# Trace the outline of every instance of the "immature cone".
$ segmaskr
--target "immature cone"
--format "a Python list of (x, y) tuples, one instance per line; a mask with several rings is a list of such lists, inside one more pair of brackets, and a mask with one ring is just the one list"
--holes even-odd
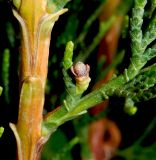
[(89, 76), (90, 67), (87, 63), (85, 66), (85, 64), (81, 62), (77, 62), (76, 64), (71, 67), (71, 70), (74, 75), (75, 75), (76, 87), (76, 92), (77, 94), (81, 94), (88, 88), (89, 84), (89, 83), (91, 80)]

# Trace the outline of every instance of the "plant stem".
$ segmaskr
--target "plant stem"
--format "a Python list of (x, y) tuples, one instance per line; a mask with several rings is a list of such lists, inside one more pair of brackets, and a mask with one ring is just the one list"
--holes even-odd
[[(12, 3), (14, 3), (15, 7), (19, 7), (17, 12), (14, 8), (13, 11), (14, 15), (18, 20), (21, 26), (22, 30), (21, 56), (20, 69), (20, 96), (19, 109), (18, 120), (16, 125), (10, 124), (16, 138), (18, 150), (18, 160), (36, 160), (40, 159), (41, 149), (48, 137), (43, 137), (41, 133), (42, 116), (44, 101), (44, 95), (45, 83), (47, 75), (48, 63), (49, 49), (51, 34), (52, 29), (55, 22), (59, 17), (62, 14), (68, 10), (63, 8), (62, 3), (58, 4), (55, 2), (52, 4), (45, 0), (26, 0), (16, 1), (16, 0)], [(57, 5), (56, 10), (50, 9), (55, 5)]]
[(74, 118), (84, 113), (86, 113), (86, 110), (100, 103), (106, 99), (108, 99), (108, 97), (113, 95), (117, 89), (118, 89), (123, 85), (132, 79), (137, 75), (139, 70), (143, 67), (145, 63), (141, 62), (140, 63), (140, 59), (134, 59), (134, 64), (138, 64), (136, 69), (132, 64), (131, 64), (124, 74), (119, 76), (108, 83), (104, 85), (100, 88), (94, 91), (93, 91), (79, 100), (74, 103), (73, 104), (73, 105), (68, 108), (72, 108), (69, 110), (66, 109), (66, 106), (63, 105), (47, 115), (44, 120), (42, 126), (42, 133), (43, 135), (47, 135), (54, 131), (57, 127), (69, 120)]

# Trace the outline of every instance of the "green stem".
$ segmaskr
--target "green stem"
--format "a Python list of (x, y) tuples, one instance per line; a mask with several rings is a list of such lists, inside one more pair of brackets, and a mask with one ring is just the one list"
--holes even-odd
[(126, 70), (125, 74), (121, 75), (118, 77), (114, 79), (107, 84), (103, 85), (101, 88), (94, 91), (90, 93), (74, 103), (70, 107), (69, 106), (70, 110), (67, 109), (65, 105), (57, 109), (53, 112), (48, 114), (44, 120), (42, 124), (42, 135), (48, 135), (52, 132), (59, 126), (67, 121), (76, 117), (84, 113), (86, 113), (86, 110), (100, 103), (106, 99), (114, 94), (116, 89), (117, 89), (132, 79), (137, 75), (139, 70), (144, 66), (144, 63), (141, 63), (139, 60), (141, 59), (137, 59), (137, 62), (134, 58), (134, 63), (138, 62), (137, 63), (136, 67), (135, 67), (132, 65), (131, 64), (128, 70)]
[[(131, 41), (132, 51), (132, 58), (131, 58), (129, 67), (125, 70), (123, 74), (113, 79), (106, 84), (105, 84), (100, 88), (79, 99), (74, 100), (74, 102), (70, 103), (69, 104), (67, 100), (62, 106), (58, 108), (53, 112), (49, 113), (44, 120), (42, 124), (42, 134), (45, 135), (50, 134), (55, 129), (59, 126), (67, 121), (76, 117), (84, 113), (86, 113), (86, 110), (100, 103), (106, 99), (108, 99), (110, 96), (115, 95), (116, 91), (123, 87), (124, 85), (128, 83), (136, 77), (147, 62), (147, 60), (153, 57), (154, 57), (154, 53), (155, 47), (151, 49), (146, 49), (147, 45), (146, 47), (142, 47), (143, 43), (142, 38), (142, 32), (141, 28), (143, 22), (144, 8), (147, 2), (147, 0), (135, 0), (135, 6), (133, 10), (131, 22), (131, 37), (132, 43)], [(88, 50), (86, 54), (90, 53), (97, 44), (97, 39), (102, 36), (102, 32), (99, 32), (99, 36), (98, 38), (96, 37), (94, 42)], [(148, 55), (146, 58), (146, 53), (148, 53)], [(154, 38), (156, 38), (155, 35)]]

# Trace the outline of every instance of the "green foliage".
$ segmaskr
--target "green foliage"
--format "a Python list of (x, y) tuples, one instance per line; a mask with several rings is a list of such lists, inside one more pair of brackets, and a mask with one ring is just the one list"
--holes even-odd
[(137, 111), (137, 109), (134, 105), (134, 103), (132, 99), (128, 98), (126, 98), (125, 105), (125, 109), (124, 107), (125, 112), (129, 114), (130, 115), (134, 115)]
[(0, 137), (1, 137), (4, 131), (4, 128), (2, 127), (0, 127)]
[(66, 3), (70, 1), (68, 0), (47, 0), (47, 10), (49, 13), (53, 13), (58, 11), (63, 8), (66, 4)]
[(128, 33), (129, 25), (129, 16), (127, 14), (124, 18), (123, 23), (122, 34), (122, 38), (126, 38)]
[(2, 71), (2, 76), (3, 74), (2, 79), (2, 80), (4, 88), (4, 94), (6, 103), (9, 103), (10, 99), (9, 90), (9, 73), (10, 65), (9, 67), (10, 63), (10, 53), (9, 49), (5, 49), (3, 55)]
[(156, 147), (156, 143), (154, 142), (149, 146), (144, 146), (142, 145), (143, 141), (147, 138), (152, 130), (154, 130), (154, 129), (156, 122), (156, 118), (154, 118), (146, 129), (144, 133), (142, 133), (141, 137), (137, 140), (136, 141), (134, 144), (129, 147), (118, 152), (118, 156), (119, 155), (123, 157), (126, 157), (126, 160), (145, 160), (149, 159), (154, 160), (156, 155), (155, 151)]
[[(74, 145), (69, 142), (68, 141), (66, 137), (62, 131), (58, 129), (49, 140), (45, 146), (43, 150), (42, 156), (42, 160), (60, 160), (64, 159), (68, 160), (72, 160), (71, 153), (70, 155), (70, 150), (71, 150), (73, 146)], [(61, 138), (61, 142), (60, 140)]]
[(6, 27), (7, 37), (12, 48), (14, 48), (15, 47), (16, 37), (15, 31), (13, 27), (13, 26), (14, 25), (9, 22), (7, 22)]
[(116, 92), (120, 95), (118, 96), (130, 97), (134, 102), (138, 102), (142, 100), (148, 100), (155, 97), (155, 85), (156, 81), (155, 77), (156, 73), (156, 64), (154, 64), (146, 68), (141, 70), (139, 74), (131, 81), (125, 85), (124, 84), (123, 88), (120, 88), (120, 91)]
[(156, 0), (150, 0), (150, 6), (146, 12), (145, 11), (145, 16), (149, 18), (151, 18), (154, 11), (155, 11), (156, 5)]
[[(106, 22), (101, 22), (99, 26), (99, 31), (98, 33), (94, 38), (92, 42), (89, 46), (83, 46), (82, 50), (80, 52), (77, 57), (75, 61), (81, 60), (82, 61), (86, 61), (86, 60), (98, 45), (102, 39), (103, 37), (106, 33), (110, 27), (113, 23), (115, 19), (115, 16), (110, 17)], [(88, 26), (90, 23), (85, 23), (87, 24), (89, 24), (85, 26), (83, 31), (78, 38), (78, 41), (75, 43), (80, 43), (81, 46), (83, 43), (84, 38), (87, 32), (86, 31), (87, 29), (84, 29), (86, 28), (90, 27)], [(92, 21), (92, 16), (91, 19)]]
[[(107, 84), (83, 97), (78, 99), (73, 97), (71, 93), (69, 96), (73, 98), (69, 100), (64, 100), (64, 104), (61, 109), (50, 117), (46, 119), (45, 123), (49, 128), (50, 124), (50, 123), (55, 124), (58, 126), (68, 120), (82, 113), (91, 107), (114, 95), (123, 96), (127, 98), (132, 100), (131, 96), (129, 96), (129, 90), (123, 88), (125, 86), (131, 83), (132, 80), (136, 81), (136, 78), (139, 74), (149, 59), (153, 58), (155, 55), (155, 45), (150, 48), (148, 46), (150, 43), (156, 39), (156, 36), (154, 31), (155, 21), (155, 17), (153, 17), (147, 28), (147, 29), (143, 35), (142, 27), (144, 14), (144, 8), (147, 2), (146, 0), (140, 1), (135, 0), (135, 5), (132, 12), (131, 24), (130, 25), (131, 29), (130, 33), (131, 39), (131, 47), (132, 55), (130, 63), (128, 68), (126, 69), (125, 69), (124, 73), (118, 76), (107, 83)], [(137, 110), (133, 105), (130, 107), (129, 103), (126, 103), (126, 112), (128, 109), (130, 114), (134, 114)], [(135, 85), (133, 90), (131, 94), (135, 94), (135, 97), (137, 97), (135, 93), (132, 93), (138, 88)], [(56, 120), (55, 115), (57, 118), (61, 116), (61, 117), (60, 121), (55, 122)], [(148, 81), (154, 83), (156, 82), (152, 80), (152, 76), (148, 78), (152, 81)], [(144, 92), (140, 88), (139, 92)], [(66, 112), (63, 111), (65, 111), (64, 107), (66, 108)], [(147, 42), (146, 44), (144, 43)]]
[(2, 90), (3, 90), (1, 86), (0, 88), (0, 96), (2, 94)]
[[(57, 109), (53, 114), (44, 120), (42, 124), (42, 132), (45, 136), (54, 133), (44, 148), (42, 159), (47, 160), (51, 159), (58, 160), (64, 159), (69, 160), (73, 160), (71, 153), (73, 147), (78, 143), (81, 147), (81, 152), (80, 154), (90, 158), (92, 156), (87, 145), (88, 141), (87, 132), (88, 134), (87, 126), (95, 117), (90, 116), (88, 120), (86, 116), (83, 118), (88, 121), (84, 124), (78, 119), (76, 123), (72, 121), (72, 124), (75, 128), (74, 137), (69, 141), (63, 131), (59, 129), (55, 132), (54, 132), (60, 125), (87, 112), (86, 110), (103, 101), (113, 96), (118, 97), (124, 97), (125, 101), (124, 111), (130, 115), (133, 115), (137, 117), (140, 109), (136, 107), (136, 103), (146, 101), (156, 97), (156, 63), (155, 65), (156, 49), (155, 41), (156, 39), (156, 18), (155, 14), (156, 4), (156, 0), (135, 0), (131, 19), (130, 15), (131, 12), (126, 15), (128, 11), (132, 8), (133, 0), (124, 0), (116, 10), (113, 15), (103, 22), (98, 22), (97, 30), (92, 29), (92, 25), (96, 24), (97, 19), (103, 8), (105, 0), (98, 0), (99, 6), (95, 7), (91, 14), (87, 13), (86, 8), (82, 5), (83, 1), (79, 0), (73, 0), (68, 4), (69, 12), (61, 24), (61, 29), (56, 30), (56, 35), (53, 35), (56, 41), (52, 43), (57, 45), (51, 50), (57, 53), (52, 53), (52, 58), (49, 64), (50, 70), (48, 82), (46, 99), (45, 112), (49, 111), (54, 106), (61, 105), (61, 108)], [(97, 62), (96, 54), (98, 45), (113, 23), (118, 15), (125, 16), (122, 28), (122, 37), (126, 42), (126, 48), (124, 45), (120, 44), (117, 55), (109, 66), (103, 71), (103, 66), (107, 60), (104, 56), (100, 62)], [(87, 61), (88, 65), (90, 62), (91, 69), (92, 83), (87, 92), (80, 94), (76, 94), (76, 83), (73, 76), (70, 72), (70, 69), (73, 64), (73, 61), (78, 61), (80, 60)], [(120, 156), (124, 157), (128, 160), (143, 160), (155, 158), (155, 143), (146, 147), (141, 146), (141, 144), (136, 142), (130, 146), (118, 152)], [(7, 45), (1, 57), (2, 61), (1, 66), (1, 77), (4, 93), (3, 92), (5, 104), (10, 104), (10, 94), (9, 86), (11, 82), (8, 81), (12, 77), (8, 77), (12, 70), (10, 66), (10, 56), (13, 55), (12, 51)], [(48, 0), (47, 7), (48, 12), (51, 13), (56, 12), (64, 7), (69, 0)], [(115, 69), (115, 74), (109, 82), (96, 90), (92, 91), (92, 86), (99, 80), (104, 78), (108, 74), (111, 69)], [(11, 23), (7, 21), (6, 31), (11, 48), (16, 48), (15, 32)], [(131, 57), (128, 66), (121, 75), (117, 67), (123, 61), (126, 56)], [(67, 42), (64, 57), (60, 53), (62, 48)], [(20, 1), (12, 1), (17, 8), (20, 6)], [(62, 59), (62, 72), (60, 72), (58, 65)], [(86, 14), (84, 20), (80, 13), (85, 10)], [(146, 136), (142, 136), (141, 143), (146, 138), (147, 134)], [(131, 45), (131, 50), (127, 51), (127, 47)], [(0, 137), (4, 129), (0, 128)], [(89, 3), (98, 2), (95, 0)], [(0, 86), (0, 96), (2, 91)], [(107, 114), (105, 111), (102, 115)], [(73, 49), (75, 53), (73, 57)], [(92, 34), (92, 31), (97, 33)], [(131, 43), (128, 42), (130, 38)], [(50, 80), (54, 77), (53, 81)]]
[(21, 2), (21, 0), (13, 0), (13, 3), (16, 8), (19, 9)]
[(63, 60), (62, 65), (63, 63), (63, 68), (67, 69), (66, 70), (70, 68), (72, 66), (73, 62), (72, 63), (73, 53), (74, 45), (72, 41), (68, 42), (66, 46)]

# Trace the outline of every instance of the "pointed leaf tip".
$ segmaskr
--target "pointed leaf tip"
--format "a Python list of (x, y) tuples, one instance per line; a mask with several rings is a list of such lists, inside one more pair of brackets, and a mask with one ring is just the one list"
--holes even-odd
[(47, 3), (47, 12), (52, 13), (54, 13), (62, 9), (70, 0), (48, 0)]
[(0, 127), (0, 137), (1, 137), (4, 131), (4, 128), (2, 127)]
[(72, 41), (69, 41), (66, 46), (63, 60), (63, 64), (62, 62), (64, 68), (67, 70), (68, 69), (72, 66), (73, 62), (72, 60), (73, 56), (74, 44)]
[(1, 86), (0, 88), (0, 96), (2, 94), (2, 90), (3, 90)]

